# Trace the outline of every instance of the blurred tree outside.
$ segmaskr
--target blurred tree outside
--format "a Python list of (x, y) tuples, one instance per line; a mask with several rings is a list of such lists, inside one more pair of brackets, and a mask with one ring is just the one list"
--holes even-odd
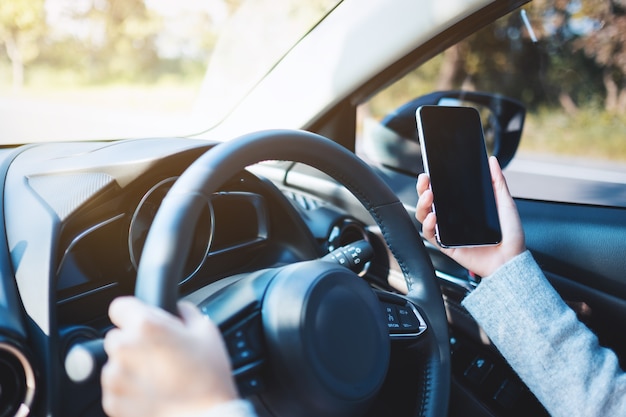
[[(589, 135), (601, 137), (606, 146), (596, 151), (609, 158), (626, 160), (626, 151), (620, 142), (626, 120), (626, 0), (534, 0), (525, 6), (531, 26), (527, 26), (518, 11), (500, 19), (417, 68), (369, 102), (369, 111), (378, 118), (410, 99), (434, 90), (451, 89), (483, 90), (512, 97), (524, 102), (529, 111), (522, 147), (551, 150), (555, 152), (584, 153)], [(189, 94), (195, 94), (202, 80), (209, 57), (216, 50), (228, 55), (229, 46), (216, 46), (216, 37), (221, 22), (237, 10), (242, 0), (213, 0), (207, 3), (196, 2), (193, 8), (179, 10), (172, 16), (170, 0), (0, 0), (0, 75), (0, 88), (6, 87), (9, 78), (14, 89), (38, 85), (47, 90), (56, 89), (66, 98), (86, 86), (93, 89), (108, 86), (113, 104), (120, 103), (121, 91), (113, 91), (110, 86), (123, 86), (128, 90), (146, 87), (137, 101), (142, 106), (153, 104), (149, 99), (155, 84), (172, 84), (179, 92), (182, 86), (189, 86), (188, 95), (179, 100), (189, 106)], [(243, 72), (262, 77), (265, 65), (246, 66), (236, 65), (224, 69), (214, 81), (219, 85), (222, 76)], [(307, 9), (286, 10), (297, 20), (305, 19), (306, 10), (319, 7), (323, 11), (335, 3), (318, 0), (307, 4)], [(260, 41), (259, 28), (247, 27), (234, 32), (230, 36)], [(254, 53), (271, 66), (275, 57), (260, 48), (252, 48)], [(554, 126), (559, 126), (558, 137), (545, 137)], [(258, 19), (259, 25), (269, 26), (264, 19)]]
[[(584, 3), (578, 0), (534, 0), (527, 9), (532, 31), (537, 40), (533, 40), (519, 13), (513, 13), (456, 45), (444, 53), (443, 69), (437, 84), (440, 89), (462, 88), (492, 91), (520, 99), (531, 109), (559, 106), (569, 114), (575, 114), (579, 105), (594, 105), (604, 96), (606, 103), (616, 102), (613, 92), (626, 73), (626, 67), (620, 68), (602, 56), (602, 50), (619, 51), (623, 43), (619, 37), (603, 36), (602, 33), (614, 33), (618, 29), (614, 13), (600, 13), (600, 3), (609, 4), (610, 0), (590, 0)], [(614, 89), (607, 87), (607, 76), (602, 82), (601, 71), (613, 76)], [(615, 106), (606, 105), (606, 109), (616, 110)], [(443, 79), (445, 74), (454, 74)], [(617, 62), (617, 56), (611, 55)]]
[[(229, 111), (228, 99), (234, 104), (256, 84), (294, 44), (318, 22), (339, 0), (133, 0), (0, 0), (0, 106), (3, 110), (2, 143), (27, 143), (36, 141), (138, 137), (157, 135), (187, 135), (204, 131)], [(32, 53), (8, 56), (6, 42), (12, 54), (16, 38)], [(214, 71), (210, 74), (214, 84), (204, 82), (210, 60)], [(20, 90), (11, 90), (11, 79), (24, 85)], [(12, 57), (20, 70), (12, 76), (11, 61)], [(208, 90), (205, 85), (217, 85), (217, 92)], [(207, 109), (207, 101), (213, 106)]]
[[(526, 25), (520, 11), (513, 12), (458, 43), (406, 75), (403, 79), (384, 90), (367, 103), (369, 112), (378, 119), (405, 102), (434, 90), (477, 90), (500, 94), (520, 100), (528, 109), (525, 131), (520, 150), (583, 157), (626, 161), (626, 148), (623, 144), (626, 124), (626, 0), (534, 0), (524, 7), (530, 26)], [(594, 141), (594, 149), (589, 149), (589, 141)]]
[(84, 53), (79, 64), (85, 69), (91, 80), (100, 81), (108, 79), (126, 79), (134, 77), (139, 74), (150, 74), (159, 65), (159, 59), (155, 44), (156, 34), (159, 30), (161, 23), (157, 16), (149, 12), (143, 0), (91, 0), (82, 5), (83, 9), (73, 11), (71, 17), (77, 19), (81, 22), (89, 22), (87, 28), (89, 32), (81, 42)]
[(4, 46), (5, 52), (11, 64), (12, 72), (12, 83), (15, 90), (21, 88), (24, 82), (24, 67), (39, 56), (39, 44), (45, 32), (45, 25), (44, 0), (13, 0), (0, 2), (0, 45)]
[[(73, 0), (0, 0), (0, 66), (8, 64), (12, 66), (11, 77), (15, 87), (27, 85), (38, 78), (44, 78), (42, 83), (54, 87), (60, 81), (73, 85), (94, 85), (129, 83), (154, 83), (160, 80), (176, 78), (180, 81), (199, 83), (215, 41), (216, 25), (207, 9), (200, 6), (177, 8), (169, 6), (162, 0), (86, 0), (78, 2)], [(236, 2), (232, 0), (215, 1), (212, 7), (217, 10), (222, 6), (227, 11)], [(164, 17), (164, 13), (177, 15)]]
[[(73, 29), (56, 37), (55, 42), (61, 56), (71, 54), (72, 59), (79, 59), (77, 70), (87, 84), (130, 82), (154, 83), (163, 78), (177, 78), (181, 81), (197, 80), (202, 76), (214, 39), (214, 26), (210, 16), (202, 9), (177, 9), (174, 13), (166, 2), (155, 2), (140, 0), (88, 0), (79, 7), (71, 0), (52, 0), (58, 2), (64, 2), (64, 18)], [(48, 62), (54, 67), (59, 58), (53, 59), (49, 57)], [(56, 53), (55, 48), (50, 48), (51, 53)]]
[(605, 109), (610, 112), (622, 114), (626, 113), (626, 2), (622, 0), (605, 1), (599, 0), (594, 0), (585, 3), (585, 8), (580, 10), (593, 22), (597, 22), (596, 27), (587, 35), (575, 40), (574, 47), (583, 50), (586, 55), (590, 57), (602, 68), (604, 85), (606, 92)]

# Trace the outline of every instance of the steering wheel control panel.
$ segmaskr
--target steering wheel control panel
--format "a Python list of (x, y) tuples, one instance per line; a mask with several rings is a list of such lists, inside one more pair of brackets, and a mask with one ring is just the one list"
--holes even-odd
[(224, 333), (224, 340), (230, 356), (238, 389), (239, 389), (240, 395), (245, 396), (261, 391), (264, 385), (261, 377), (266, 352), (262, 342), (262, 326), (260, 313), (257, 312), (247, 319), (238, 324)]
[(417, 337), (426, 331), (427, 325), (417, 309), (412, 303), (399, 296), (394, 296), (389, 293), (384, 293), (380, 292), (379, 296), (385, 317), (390, 337), (395, 338)]
[[(390, 335), (393, 337), (416, 337), (423, 333), (427, 327), (425, 322), (414, 305), (408, 301), (401, 297), (387, 293), (379, 292), (379, 298), (382, 305)], [(371, 244), (365, 240), (359, 240), (336, 249), (323, 257), (322, 260), (333, 262), (352, 270), (358, 272), (361, 267), (372, 259), (374, 255), (374, 250)]]

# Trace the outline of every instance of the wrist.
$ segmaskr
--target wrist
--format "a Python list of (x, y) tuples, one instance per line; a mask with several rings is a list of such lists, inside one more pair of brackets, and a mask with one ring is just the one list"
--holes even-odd
[(483, 279), (488, 278), (498, 273), (504, 267), (512, 262), (526, 252), (526, 248), (522, 248), (520, 251), (516, 251), (509, 254), (508, 256), (502, 257), (500, 262), (496, 265), (494, 265), (493, 269), (486, 275), (482, 277)]

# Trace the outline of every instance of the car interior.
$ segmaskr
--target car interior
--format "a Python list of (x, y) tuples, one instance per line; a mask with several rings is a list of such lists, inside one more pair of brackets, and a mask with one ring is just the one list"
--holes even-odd
[(205, 137), (150, 137), (134, 139), (37, 143), (0, 147), (0, 275), (0, 416), (102, 416), (99, 370), (105, 360), (101, 338), (112, 326), (106, 311), (117, 296), (132, 295), (175, 313), (177, 299), (191, 300), (219, 325), (228, 348), (239, 392), (253, 402), (259, 416), (472, 416), (481, 417), (548, 416), (547, 412), (519, 378), (460, 302), (483, 278), (457, 264), (420, 236), (421, 225), (415, 220), (416, 178), (423, 169), (414, 111), (421, 105), (460, 105), (480, 108), (489, 153), (498, 157), (514, 195), (526, 237), (526, 245), (553, 286), (601, 342), (626, 362), (626, 335), (620, 330), (626, 319), (626, 204), (624, 184), (587, 177), (583, 169), (570, 185), (578, 194), (571, 198), (539, 198), (531, 193), (541, 183), (552, 187), (537, 193), (556, 194), (565, 187), (558, 175), (551, 183), (538, 172), (517, 173), (515, 164), (520, 143), (524, 143), (528, 105), (521, 100), (490, 91), (462, 88), (430, 90), (395, 104), (374, 124), (367, 124), (376, 94), (497, 18), (517, 16), (525, 1), (494, 1), (466, 11), (456, 21), (368, 77), (297, 128), (276, 126), (224, 137), (225, 128)]

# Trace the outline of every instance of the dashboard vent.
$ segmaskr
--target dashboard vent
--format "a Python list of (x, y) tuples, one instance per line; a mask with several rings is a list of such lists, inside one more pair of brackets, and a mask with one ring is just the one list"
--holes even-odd
[(25, 417), (29, 415), (33, 404), (35, 393), (36, 384), (34, 371), (29, 361), (24, 353), (12, 344), (4, 341), (0, 341), (0, 416), (5, 417)]

